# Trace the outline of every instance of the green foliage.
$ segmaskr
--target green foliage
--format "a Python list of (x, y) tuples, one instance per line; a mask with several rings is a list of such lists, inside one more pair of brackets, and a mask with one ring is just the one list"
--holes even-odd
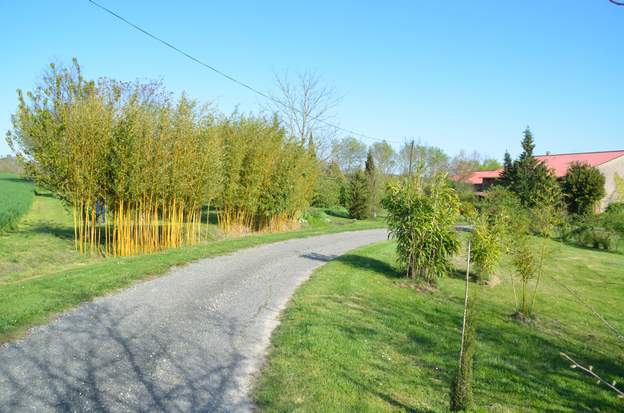
[(2, 194), (2, 201), (0, 204), (0, 232), (5, 230), (14, 228), (17, 224), (19, 220), (29, 209), (32, 203), (34, 192), (34, 187), (32, 183), (15, 175), (6, 173), (0, 173), (0, 194)]
[(477, 310), (476, 295), (468, 301), (466, 312), (466, 321), (464, 329), (464, 337), (460, 354), (459, 365), (451, 383), (450, 392), (450, 410), (454, 412), (462, 411), (466, 412), (474, 410), (473, 381), (474, 383), (473, 364), (474, 356), (476, 349), (476, 338)]
[(201, 208), (213, 202), (219, 206), (219, 225), (226, 231), (279, 230), (294, 226), (311, 200), (318, 172), (313, 142), (306, 144), (288, 136), (276, 119), (236, 115), (225, 118), (183, 95), (176, 103), (159, 83), (126, 83), (103, 79), (97, 82), (85, 80), (75, 60), (72, 68), (57, 68), (53, 64), (44, 76), (42, 84), (26, 95), (18, 91), (19, 104), (8, 141), (25, 162), (27, 171), (39, 185), (52, 191), (70, 205), (74, 214), (76, 245), (81, 251), (88, 246), (90, 252), (100, 248), (104, 254), (129, 255), (195, 243), (200, 240)]
[[(400, 165), (402, 174), (406, 176), (418, 170), (424, 179), (430, 179), (440, 173), (446, 173), (449, 168), (449, 157), (441, 148), (421, 144), (417, 144), (405, 143), (402, 147), (398, 155)], [(412, 170), (409, 170), (410, 164), (410, 157)]]
[(431, 180), (423, 181), (419, 176), (414, 179), (389, 184), (386, 196), (382, 203), (388, 213), (387, 220), (392, 237), (397, 240), (397, 253), (399, 261), (406, 271), (407, 276), (428, 283), (435, 283), (437, 278), (447, 274), (449, 267), (448, 258), (458, 250), (459, 244), (454, 226), (459, 216), (459, 200), (454, 190), (449, 186), (445, 175), (437, 175)]
[(487, 281), (492, 276), (504, 250), (505, 237), (502, 217), (489, 217), (483, 214), (479, 214), (474, 222), (474, 230), (471, 235), (471, 260), (474, 264), (478, 277), (480, 281)]
[(348, 183), (337, 162), (332, 161), (322, 170), (318, 177), (312, 201), (312, 205), (318, 207), (332, 207), (341, 205), (345, 205), (342, 199), (344, 189)]
[(363, 164), (367, 154), (367, 148), (365, 144), (359, 140), (353, 137), (346, 137), (341, 140), (333, 142), (331, 152), (332, 160), (338, 163), (344, 173), (351, 174), (360, 169)]
[(609, 205), (606, 209), (604, 213), (600, 214), (599, 218), (601, 221), (603, 226), (609, 230), (617, 233), (620, 237), (624, 237), (624, 203), (614, 203)]
[(369, 185), (365, 173), (359, 170), (350, 178), (349, 189), (349, 213), (353, 218), (361, 220), (369, 217), (370, 211), (370, 198)]
[(486, 191), (485, 195), (478, 204), (479, 211), (474, 220), (474, 230), (471, 236), (472, 242), (471, 255), (478, 277), (481, 281), (487, 281), (495, 270), (503, 254), (510, 251), (510, 246), (514, 237), (527, 232), (527, 214), (515, 194), (500, 186), (493, 186)]
[(596, 215), (587, 215), (583, 216), (575, 215), (570, 216), (566, 230), (562, 235), (562, 239), (567, 242), (590, 248), (614, 251), (618, 251), (618, 243), (624, 236), (624, 208), (619, 204), (611, 204), (615, 206), (606, 209), (602, 214)]
[(380, 181), (380, 175), (377, 169), (375, 164), (373, 155), (370, 149), (369, 150), (365, 164), (365, 173), (368, 185), (369, 195), (369, 216), (376, 218), (380, 202), (379, 195), (380, 189), (379, 185)]
[(496, 159), (486, 158), (488, 159), (484, 159), (479, 167), (479, 170), (484, 171), (496, 170), (502, 168), (503, 165), (497, 160)]
[[(538, 273), (540, 264), (538, 254), (530, 240), (529, 236), (520, 234), (517, 238), (512, 251), (512, 263), (515, 270), (515, 275), (520, 279), (520, 287), (519, 298), (514, 286), (514, 291), (516, 306), (516, 311), (524, 317), (530, 317), (532, 313), (532, 301), (530, 295), (530, 282), (535, 279)], [(512, 277), (512, 283), (514, 282)]]
[(605, 178), (598, 169), (587, 164), (574, 162), (569, 168), (565, 177), (562, 183), (562, 188), (569, 214), (586, 215), (594, 213), (597, 202), (601, 200), (605, 195)]
[(373, 159), (377, 168), (382, 176), (382, 177), (386, 178), (392, 174), (394, 170), (396, 163), (396, 154), (392, 146), (386, 141), (376, 142), (370, 146), (370, 150), (372, 153)]
[(612, 201), (615, 202), (620, 203), (624, 203), (624, 178), (619, 175), (620, 174), (616, 173), (614, 175), (614, 180), (615, 190), (613, 194), (613, 198)]
[(512, 162), (507, 152), (505, 156), (504, 168), (501, 177), (501, 184), (506, 187), (517, 195), (522, 205), (529, 208), (542, 207), (547, 203), (554, 206), (561, 202), (561, 195), (559, 185), (553, 171), (548, 168), (544, 163), (538, 161), (533, 155), (533, 150), (535, 146), (532, 134), (528, 126), (524, 132), (524, 137), (522, 141), (522, 145), (523, 151), (518, 159)]

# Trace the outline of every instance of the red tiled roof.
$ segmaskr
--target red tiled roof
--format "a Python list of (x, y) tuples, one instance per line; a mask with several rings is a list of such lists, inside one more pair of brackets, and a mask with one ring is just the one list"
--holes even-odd
[(481, 184), (484, 178), (498, 178), (503, 169), (498, 169), (496, 170), (484, 171), (480, 171), (472, 172), (464, 181), (471, 184)]
[[(536, 156), (536, 159), (546, 163), (546, 165), (554, 171), (557, 177), (561, 177), (565, 176), (570, 165), (574, 162), (579, 162), (588, 164), (595, 167), (617, 158), (624, 156), (624, 149), (617, 151), (590, 152), (582, 153), (560, 154), (542, 155)], [(498, 178), (502, 169), (487, 171), (479, 171), (471, 173), (464, 181), (473, 184), (482, 184), (484, 178)]]
[(619, 157), (624, 156), (624, 150), (618, 151), (593, 152), (583, 153), (547, 155), (536, 156), (537, 159), (546, 163), (549, 168), (553, 169), (557, 177), (561, 177), (565, 176), (571, 163), (576, 162), (580, 162), (588, 164), (595, 167)]

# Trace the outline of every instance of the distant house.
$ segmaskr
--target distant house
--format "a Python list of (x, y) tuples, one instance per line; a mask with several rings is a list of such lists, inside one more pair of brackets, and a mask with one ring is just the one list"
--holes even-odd
[[(606, 195), (601, 201), (599, 206), (601, 210), (616, 199), (616, 173), (619, 177), (624, 178), (624, 150), (610, 151), (562, 154), (551, 154), (536, 156), (538, 160), (543, 162), (552, 170), (558, 178), (563, 178), (566, 174), (569, 167), (573, 162), (579, 162), (588, 164), (597, 168), (605, 177), (605, 189)], [(479, 193), (485, 190), (499, 179), (502, 169), (473, 172), (462, 180), (473, 185), (475, 190)]]

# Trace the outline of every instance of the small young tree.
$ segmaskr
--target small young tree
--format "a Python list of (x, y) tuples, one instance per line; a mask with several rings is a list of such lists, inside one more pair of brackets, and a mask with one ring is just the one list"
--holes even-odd
[(465, 319), (462, 331), (462, 341), (460, 350), (459, 363), (457, 371), (451, 382), (450, 395), (450, 410), (454, 412), (462, 411), (467, 412), (474, 409), (473, 383), (473, 362), (476, 349), (476, 324), (477, 320), (475, 295), (471, 299), (466, 301), (465, 306)]
[(485, 213), (480, 213), (476, 218), (474, 224), (474, 230), (471, 236), (472, 243), (471, 258), (474, 264), (478, 278), (483, 282), (488, 281), (491, 277), (501, 257), (504, 247), (504, 240), (503, 217), (499, 216), (488, 217)]
[(354, 218), (360, 220), (365, 219), (369, 216), (370, 206), (369, 196), (370, 196), (367, 178), (361, 170), (358, 170), (351, 178), (349, 186), (349, 214)]
[(587, 215), (592, 214), (598, 201), (605, 196), (605, 178), (598, 169), (587, 164), (576, 162), (570, 166), (562, 183), (562, 188), (567, 207), (569, 213), (579, 215)]
[(387, 219), (391, 236), (396, 239), (398, 259), (405, 269), (407, 276), (431, 284), (435, 284), (436, 279), (446, 274), (449, 270), (448, 257), (458, 251), (459, 243), (454, 227), (459, 215), (459, 200), (455, 192), (450, 186), (444, 174), (438, 174), (431, 180), (424, 181), (418, 176), (412, 179), (389, 184), (387, 194), (382, 203), (388, 214)]
[(530, 283), (535, 277), (538, 271), (539, 264), (537, 255), (530, 243), (530, 238), (526, 235), (519, 235), (514, 246), (512, 254), (512, 261), (516, 274), (520, 281), (520, 293), (518, 298), (514, 285), (514, 294), (516, 294), (516, 314), (523, 318), (527, 318), (531, 317), (532, 311), (532, 304), (533, 300), (530, 297)]

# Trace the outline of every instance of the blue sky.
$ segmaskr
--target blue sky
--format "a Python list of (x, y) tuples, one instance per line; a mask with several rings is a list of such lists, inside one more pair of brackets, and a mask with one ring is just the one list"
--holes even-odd
[[(541, 0), (525, 1), (313, 1), (140, 1), (98, 0), (104, 5), (210, 64), (264, 91), (273, 90), (273, 72), (313, 70), (344, 96), (336, 114), (340, 126), (391, 139), (413, 137), (453, 154), (463, 149), (501, 158), (506, 148), (516, 155), (523, 127), (530, 125), (537, 140), (537, 153), (624, 149), (624, 7), (615, 7), (606, 0), (578, 1)], [(0, 67), (0, 131), (7, 131), (16, 103), (16, 88), (31, 89), (49, 61), (66, 62), (77, 56), (87, 77), (107, 76), (123, 80), (160, 79), (175, 93), (184, 91), (197, 100), (215, 102), (222, 111), (230, 112), (237, 106), (243, 111), (255, 111), (263, 99), (174, 53), (89, 4), (86, 0), (56, 1), (2, 1), (0, 35), (4, 59)], [(10, 153), (2, 138), (0, 154)]]

